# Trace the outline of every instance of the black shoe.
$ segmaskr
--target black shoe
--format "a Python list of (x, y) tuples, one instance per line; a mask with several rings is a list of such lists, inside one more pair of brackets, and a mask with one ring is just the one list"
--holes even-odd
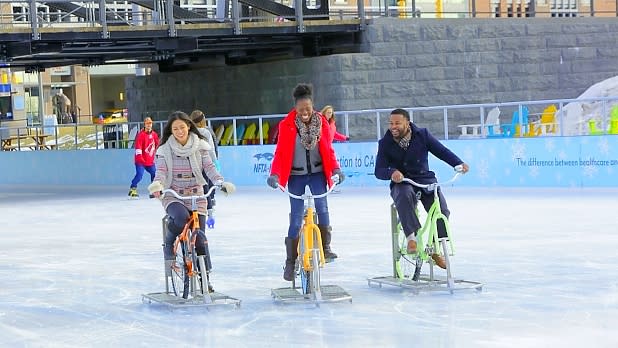
[(284, 274), (283, 276), (284, 280), (289, 281), (293, 281), (295, 277), (295, 261), (290, 262), (286, 261), (284, 269)]
[(324, 256), (326, 263), (331, 262), (338, 257), (338, 255), (331, 251), (330, 248), (326, 248), (328, 249), (324, 249)]

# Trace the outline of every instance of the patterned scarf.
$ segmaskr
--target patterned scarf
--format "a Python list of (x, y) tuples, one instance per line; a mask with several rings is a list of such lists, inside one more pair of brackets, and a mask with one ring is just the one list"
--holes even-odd
[(397, 138), (393, 137), (394, 141), (398, 143), (399, 146), (405, 150), (407, 150), (408, 149), (412, 133), (410, 128), (407, 133), (401, 138)]
[(321, 118), (314, 112), (312, 115), (308, 124), (303, 123), (299, 114), (298, 113), (295, 119), (295, 124), (298, 130), (299, 134), (301, 138), (301, 143), (305, 149), (310, 150), (314, 148), (319, 140), (321, 135)]
[(171, 184), (173, 176), (173, 155), (184, 157), (188, 157), (192, 171), (199, 185), (205, 185), (206, 181), (202, 175), (202, 158), (200, 150), (209, 150), (210, 146), (205, 141), (201, 139), (194, 133), (190, 132), (188, 140), (184, 146), (177, 142), (173, 136), (170, 136), (166, 143), (159, 147), (157, 153), (163, 155), (165, 160), (168, 172), (164, 186), (165, 188), (169, 188)]

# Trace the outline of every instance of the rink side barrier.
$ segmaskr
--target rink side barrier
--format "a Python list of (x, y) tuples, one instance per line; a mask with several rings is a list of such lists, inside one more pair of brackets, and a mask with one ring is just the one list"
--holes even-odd
[[(444, 144), (470, 165), (471, 171), (453, 185), (464, 187), (618, 187), (618, 135), (600, 136), (554, 137), (457, 140), (442, 141)], [(12, 184), (53, 185), (128, 185), (134, 174), (133, 150), (114, 150), (32, 151), (0, 152), (0, 185)], [(223, 173), (227, 179), (241, 186), (265, 185), (274, 154), (275, 145), (246, 145), (242, 146), (223, 146), (219, 148)], [(378, 143), (350, 143), (334, 143), (335, 150), (342, 169), (347, 177), (344, 185), (361, 187), (372, 186), (386, 186), (388, 182), (375, 179), (373, 173)], [(430, 165), (439, 178), (451, 178), (452, 168), (430, 155)], [(146, 172), (139, 188), (145, 188), (150, 181)]]

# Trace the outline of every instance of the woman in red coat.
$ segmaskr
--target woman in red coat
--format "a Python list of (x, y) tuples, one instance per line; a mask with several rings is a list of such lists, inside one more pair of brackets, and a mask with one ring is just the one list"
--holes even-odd
[[(297, 195), (302, 195), (308, 185), (312, 193), (317, 195), (326, 192), (327, 186), (333, 186), (332, 175), (339, 175), (339, 182), (343, 182), (344, 176), (340, 169), (332, 146), (330, 129), (328, 123), (324, 117), (313, 109), (312, 92), (310, 85), (300, 84), (294, 89), (295, 108), (279, 123), (279, 133), (270, 175), (267, 181), (268, 185), (276, 189), (279, 184), (286, 186), (290, 192)], [(304, 210), (304, 203), (300, 200), (290, 198), (291, 211), (288, 235), (285, 239), (287, 257), (285, 262), (284, 279), (291, 282), (294, 277), (294, 266), (297, 256), (297, 249)], [(329, 262), (338, 256), (330, 249), (331, 233), (327, 200), (325, 196), (314, 200), (325, 257)]]
[(334, 109), (331, 105), (327, 105), (321, 109), (321, 114), (327, 119), (331, 132), (331, 141), (348, 141), (350, 138), (341, 133), (337, 132), (336, 124), (336, 120), (335, 116)]

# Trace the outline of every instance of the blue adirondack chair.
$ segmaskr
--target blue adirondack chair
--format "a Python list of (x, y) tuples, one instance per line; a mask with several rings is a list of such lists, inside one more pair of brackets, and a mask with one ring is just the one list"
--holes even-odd
[(522, 111), (521, 124), (520, 122), (519, 113), (519, 109), (513, 112), (512, 120), (511, 124), (506, 124), (501, 126), (502, 136), (505, 137), (518, 137), (523, 136), (528, 134), (527, 130), (529, 126), (528, 118), (529, 112), (527, 106), (523, 106)]
[(236, 134), (237, 144), (233, 144), (233, 137), (230, 141), (232, 145), (238, 145), (242, 144), (242, 138), (244, 134), (246, 127), (246, 125), (244, 124), (238, 124), (236, 130)]

